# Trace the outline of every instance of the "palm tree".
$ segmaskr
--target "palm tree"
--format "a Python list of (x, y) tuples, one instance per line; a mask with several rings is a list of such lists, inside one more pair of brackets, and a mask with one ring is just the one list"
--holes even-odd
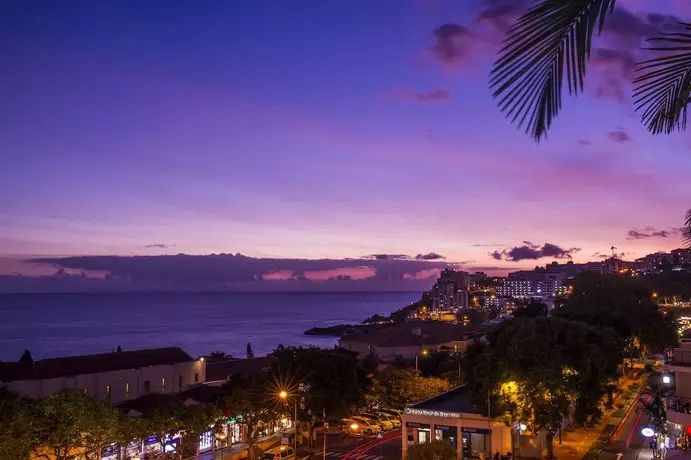
[[(575, 95), (583, 91), (587, 62), (590, 56), (593, 34), (602, 32), (607, 16), (612, 14), (616, 0), (544, 0), (525, 12), (509, 30), (507, 37), (490, 74), (490, 86), (501, 110), (514, 123), (538, 142), (546, 137), (548, 129), (562, 108), (562, 94), (565, 81), (570, 94)], [(636, 67), (637, 76), (634, 80), (634, 103), (636, 111), (641, 112), (642, 121), (653, 135), (686, 129), (687, 107), (691, 90), (691, 23), (681, 23), (682, 32), (666, 34), (648, 40), (654, 45), (647, 50), (663, 53), (662, 55), (639, 63)], [(691, 247), (691, 210), (688, 211), (684, 231), (684, 242)]]

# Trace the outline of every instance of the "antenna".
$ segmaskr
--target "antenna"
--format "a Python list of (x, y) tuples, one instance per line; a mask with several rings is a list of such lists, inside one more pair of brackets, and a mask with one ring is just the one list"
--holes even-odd
[(612, 254), (612, 258), (616, 259), (617, 258), (616, 249), (618, 249), (614, 246), (611, 247)]

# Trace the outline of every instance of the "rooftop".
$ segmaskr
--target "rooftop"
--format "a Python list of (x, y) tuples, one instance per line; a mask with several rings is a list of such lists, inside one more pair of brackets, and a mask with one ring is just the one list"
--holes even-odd
[(221, 361), (207, 361), (206, 370), (206, 380), (211, 381), (226, 380), (230, 377), (237, 375), (252, 376), (268, 372), (273, 364), (277, 359), (273, 356), (266, 356), (247, 359), (232, 359)]
[(410, 408), (427, 410), (464, 413), (477, 413), (472, 404), (470, 398), (469, 390), (465, 384), (428, 399), (409, 406)]
[(159, 365), (171, 365), (184, 362), (194, 361), (194, 359), (179, 347), (162, 348), (128, 351), (123, 351), (98, 354), (47, 359), (30, 362), (0, 362), (0, 381), (6, 382), (21, 380), (36, 380), (49, 379), (130, 369), (134, 369)]
[(468, 340), (468, 336), (473, 332), (472, 328), (453, 324), (425, 321), (405, 323), (377, 330), (368, 330), (341, 337), (341, 341), (367, 343), (375, 346), (384, 347), (411, 346), (422, 346), (426, 345), (435, 346), (448, 342)]

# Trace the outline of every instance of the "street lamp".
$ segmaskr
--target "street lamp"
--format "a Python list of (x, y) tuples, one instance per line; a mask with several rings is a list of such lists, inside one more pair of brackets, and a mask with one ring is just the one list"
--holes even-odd
[(662, 378), (663, 383), (666, 384), (670, 384), (671, 382), (671, 377), (668, 375), (664, 375)]
[(428, 352), (426, 349), (423, 349), (420, 353), (416, 354), (415, 359), (415, 370), (418, 371), (419, 369), (419, 358), (420, 354), (423, 356), (427, 356)]
[[(297, 408), (297, 398), (294, 398), (294, 438), (295, 450), (297, 453), (297, 438), (298, 431)], [(281, 390), (278, 395), (280, 399), (287, 403), (288, 398), (290, 397), (289, 393), (285, 390)]]

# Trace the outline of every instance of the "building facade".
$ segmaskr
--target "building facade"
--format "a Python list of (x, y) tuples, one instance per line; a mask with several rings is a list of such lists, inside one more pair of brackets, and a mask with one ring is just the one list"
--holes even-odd
[(431, 308), (435, 311), (456, 311), (460, 309), (467, 308), (469, 300), (468, 293), (470, 285), (470, 275), (466, 272), (446, 269), (441, 272), (440, 276), (430, 292), (431, 298)]
[(192, 386), (205, 382), (205, 361), (196, 360), (181, 349), (176, 347), (145, 350), (123, 351), (110, 353), (40, 360), (31, 362), (8, 362), (0, 363), (0, 381), (10, 390), (33, 399), (48, 397), (63, 390), (82, 390), (89, 396), (115, 405), (151, 393), (170, 394), (179, 393)]

